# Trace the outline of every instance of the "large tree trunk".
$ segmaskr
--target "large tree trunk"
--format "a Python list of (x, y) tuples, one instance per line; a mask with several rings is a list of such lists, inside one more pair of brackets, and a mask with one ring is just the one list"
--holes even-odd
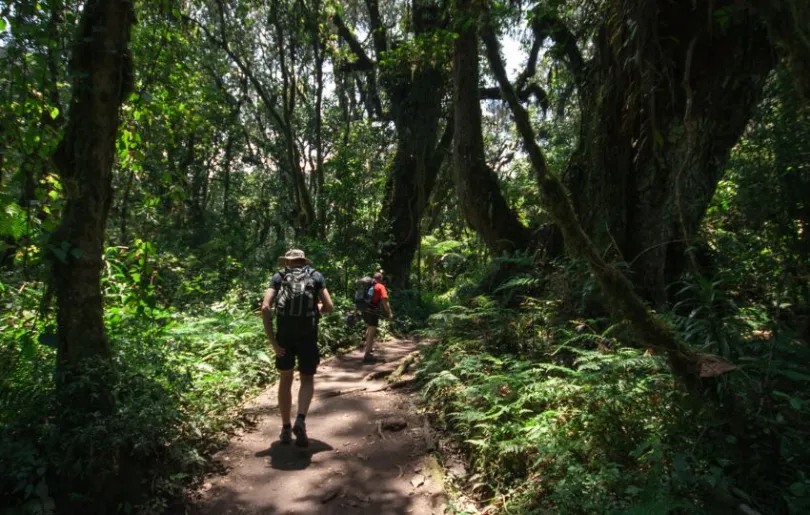
[(437, 148), (438, 126), (441, 113), (441, 93), (443, 77), (437, 72), (421, 74), (422, 79), (409, 86), (408, 96), (399, 106), (397, 146), (390, 174), (386, 186), (386, 199), (381, 216), (386, 235), (382, 249), (382, 264), (392, 288), (408, 288), (412, 261), (421, 236), (420, 223), (449, 143), (452, 132), (448, 130)]
[(799, 0), (748, 0), (747, 4), (753, 7), (756, 13), (763, 17), (768, 27), (771, 41), (786, 54), (788, 63), (795, 77), (797, 89), (803, 97), (806, 102), (810, 102), (810, 3)]
[(487, 12), (483, 29), (483, 36), (490, 64), (497, 79), (504, 98), (508, 103), (536, 176), (542, 202), (564, 237), (567, 248), (576, 257), (586, 262), (617, 313), (628, 319), (641, 344), (666, 352), (675, 375), (682, 380), (693, 394), (700, 395), (701, 377), (708, 374), (704, 364), (718, 361), (711, 357), (697, 354), (681, 341), (670, 327), (657, 318), (634, 291), (632, 284), (623, 273), (603, 260), (600, 250), (585, 233), (576, 213), (568, 191), (559, 179), (549, 171), (545, 157), (538, 144), (527, 112), (520, 103), (515, 91), (509, 82), (500, 55), (500, 48)]
[(463, 213), (470, 226), (479, 233), (492, 253), (498, 255), (506, 251), (523, 250), (529, 246), (531, 238), (530, 232), (521, 222), (502, 196), (495, 172), (486, 163), (482, 130), (482, 117), (479, 95), (479, 68), (477, 32), (475, 23), (466, 23), (465, 17), (475, 16), (471, 9), (472, 0), (459, 0), (457, 4), (458, 14), (456, 24), (462, 28), (454, 44), (454, 65), (453, 72), (455, 115), (455, 134), (453, 140), (453, 176)]
[[(774, 64), (772, 49), (761, 23), (744, 10), (731, 11), (724, 27), (716, 23), (715, 12), (688, 2), (645, 2), (630, 0), (613, 4), (617, 10), (601, 28), (595, 42), (595, 55), (581, 87), (583, 121), (579, 148), (567, 172), (566, 181), (582, 224), (599, 249), (612, 251), (609, 257), (630, 263), (631, 276), (646, 298), (659, 305), (667, 301), (666, 286), (679, 277), (688, 261), (685, 252), (694, 237), (724, 169), (730, 149), (740, 137), (760, 96), (764, 81)], [(715, 11), (731, 5), (731, 0), (714, 4)]]
[(131, 2), (127, 0), (90, 0), (85, 5), (71, 63), (73, 82), (73, 96), (68, 114), (68, 126), (54, 157), (65, 191), (65, 206), (60, 227), (53, 237), (54, 247), (63, 250), (54, 261), (54, 277), (58, 307), (58, 361), (60, 365), (75, 363), (87, 357), (109, 357), (109, 348), (103, 324), (100, 285), (101, 260), (107, 216), (112, 198), (112, 172), (115, 143), (119, 122), (119, 109), (132, 84), (132, 65), (128, 47), (131, 26), (134, 19)]
[[(67, 432), (87, 423), (90, 417), (112, 413), (115, 406), (111, 391), (110, 349), (105, 332), (100, 278), (106, 221), (112, 198), (112, 172), (120, 106), (132, 87), (132, 63), (128, 48), (131, 26), (134, 21), (132, 2), (128, 0), (89, 0), (84, 6), (70, 65), (73, 79), (73, 94), (68, 113), (68, 125), (53, 158), (64, 186), (65, 205), (60, 226), (51, 239), (54, 250), (53, 277), (58, 308), (57, 319), (58, 336), (57, 390), (61, 395), (62, 405), (58, 414), (61, 428)], [(117, 462), (109, 449), (97, 450), (89, 446), (72, 458), (98, 464), (98, 470), (88, 471), (90, 479), (65, 475), (60, 478), (57, 493), (60, 511), (66, 513), (103, 513), (112, 510), (110, 503), (115, 490), (109, 482), (114, 479)], [(94, 500), (94, 507), (78, 507), (82, 495)]]
[[(381, 71), (381, 85), (391, 100), (391, 110), (397, 131), (397, 145), (391, 170), (386, 186), (386, 196), (381, 217), (385, 235), (381, 251), (381, 261), (390, 285), (394, 288), (408, 288), (412, 261), (421, 236), (420, 223), (442, 162), (448, 149), (452, 132), (446, 132), (439, 142), (439, 125), (442, 113), (441, 102), (445, 91), (446, 79), (441, 63), (419, 56), (414, 62), (403, 61), (395, 68), (387, 67)], [(416, 37), (425, 36), (441, 28), (442, 21), (442, 9), (438, 2), (415, 1), (412, 6), (411, 26)], [(387, 46), (375, 0), (368, 0), (368, 5), (374, 30), (374, 45), (379, 59)]]

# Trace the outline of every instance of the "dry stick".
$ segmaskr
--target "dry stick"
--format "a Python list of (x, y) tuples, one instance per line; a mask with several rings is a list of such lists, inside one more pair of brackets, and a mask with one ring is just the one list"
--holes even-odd
[(697, 393), (702, 357), (682, 343), (671, 329), (653, 314), (633, 290), (632, 284), (619, 270), (605, 263), (596, 247), (586, 234), (579, 222), (566, 190), (557, 177), (549, 172), (545, 158), (536, 141), (527, 112), (519, 102), (506, 74), (501, 58), (499, 44), (492, 26), (487, 7), (484, 7), (485, 17), (482, 36), (485, 43), (489, 62), (511, 111), (536, 175), (543, 203), (562, 232), (567, 247), (574, 256), (585, 259), (606, 295), (611, 299), (620, 313), (627, 317), (638, 337), (644, 345), (667, 353), (670, 365), (676, 376), (683, 381), (691, 392)]

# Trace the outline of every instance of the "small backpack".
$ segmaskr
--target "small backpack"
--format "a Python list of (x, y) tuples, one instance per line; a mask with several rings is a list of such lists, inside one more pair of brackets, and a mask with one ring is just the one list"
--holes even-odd
[(280, 289), (278, 293), (276, 305), (278, 316), (310, 317), (315, 315), (315, 283), (312, 277), (313, 271), (309, 266), (301, 268), (287, 268), (281, 273), (282, 277), (282, 281)]
[(367, 310), (371, 307), (371, 302), (374, 291), (374, 279), (370, 277), (366, 276), (357, 281), (353, 298), (356, 308), (362, 311)]

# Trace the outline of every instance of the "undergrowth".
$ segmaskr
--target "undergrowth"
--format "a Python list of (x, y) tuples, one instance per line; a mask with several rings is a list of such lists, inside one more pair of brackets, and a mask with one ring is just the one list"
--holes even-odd
[[(5, 309), (0, 316), (0, 351), (3, 357), (0, 372), (0, 504), (6, 514), (53, 514), (55, 503), (50, 486), (66, 476), (102, 481), (104, 475), (113, 477), (120, 491), (103, 493), (113, 499), (116, 513), (162, 513), (181, 498), (184, 491), (215, 466), (210, 456), (223, 446), (232, 432), (250, 422), (239, 415), (241, 405), (276, 378), (273, 354), (265, 337), (260, 315), (244, 301), (244, 291), (230, 291), (221, 301), (183, 313), (158, 305), (147, 289), (139, 291), (117, 285), (114, 266), (110, 266), (104, 283), (108, 294), (106, 317), (115, 370), (112, 386), (116, 409), (111, 415), (59, 423), (71, 399), (71, 391), (57, 392), (54, 378), (56, 352), (52, 332), (53, 321), (39, 316), (43, 285), (27, 282), (23, 288), (0, 290)], [(321, 320), (320, 343), (324, 357), (360, 342), (362, 327), (348, 328), (339, 314)], [(103, 395), (89, 373), (82, 395)], [(348, 299), (336, 299), (341, 312), (347, 309)], [(87, 499), (89, 507), (99, 500)]]
[(468, 473), (460, 487), (473, 493), (493, 513), (718, 513), (743, 504), (762, 513), (804, 513), (808, 508), (810, 454), (803, 443), (809, 435), (806, 348), (784, 332), (776, 343), (760, 339), (764, 314), (754, 308), (738, 309), (722, 320), (716, 320), (717, 304), (728, 301), (719, 289), (703, 297), (712, 309), (683, 304), (666, 316), (683, 334), (686, 340), (702, 350), (736, 358), (738, 370), (721, 378), (717, 388), (731, 394), (743, 411), (730, 419), (709, 401), (696, 406), (676, 384), (664, 358), (639, 349), (623, 324), (604, 319), (582, 320), (560, 317), (561, 302), (524, 297), (521, 305), (508, 308), (490, 297), (474, 297), (467, 307), (457, 306), (434, 316), (429, 334), (440, 341), (428, 350), (419, 373), (426, 405), (437, 426), (444, 428), (468, 459)]

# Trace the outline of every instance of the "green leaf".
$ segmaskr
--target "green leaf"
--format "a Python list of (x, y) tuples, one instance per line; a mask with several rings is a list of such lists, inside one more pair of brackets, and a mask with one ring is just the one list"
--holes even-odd
[(789, 489), (792, 495), (799, 497), (804, 497), (807, 492), (807, 485), (802, 482), (796, 482), (790, 485)]
[(258, 359), (264, 362), (269, 364), (273, 362), (266, 352), (262, 351), (260, 351), (256, 353), (257, 360)]
[(58, 107), (54, 107), (50, 110), (50, 114), (51, 118), (55, 120), (59, 115), (60, 111)]
[(0, 31), (5, 31), (6, 27), (6, 22), (1, 17), (0, 19)]
[(57, 248), (55, 248), (55, 247), (51, 249), (52, 251), (55, 255), (62, 263), (66, 263), (67, 261), (67, 254), (63, 249)]
[(0, 236), (10, 236), (14, 239), (19, 239), (25, 232), (27, 225), (27, 218), (24, 210), (17, 204), (12, 202), (3, 209), (0, 213)]

